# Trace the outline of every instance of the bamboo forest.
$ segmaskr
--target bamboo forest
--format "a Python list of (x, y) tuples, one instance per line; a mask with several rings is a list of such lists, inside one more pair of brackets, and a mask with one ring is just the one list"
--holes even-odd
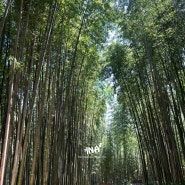
[(0, 0), (0, 185), (185, 185), (185, 0)]

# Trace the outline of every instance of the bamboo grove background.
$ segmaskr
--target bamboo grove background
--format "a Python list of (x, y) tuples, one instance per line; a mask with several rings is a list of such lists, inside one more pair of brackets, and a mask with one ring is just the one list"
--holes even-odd
[[(115, 77), (118, 88), (119, 101), (123, 108), (122, 114), (130, 112), (132, 122), (134, 122), (134, 126), (136, 130), (143, 170), (143, 175), (149, 185), (152, 179), (159, 184), (184, 184), (185, 172), (185, 116), (185, 55), (184, 51), (185, 41), (185, 23), (184, 19), (185, 13), (185, 3), (181, 1), (166, 0), (166, 1), (138, 1), (121, 2), (118, 8), (122, 15), (118, 17), (117, 22), (121, 31), (119, 35), (120, 41), (110, 46), (109, 50), (108, 58), (110, 62), (107, 66), (111, 69)], [(123, 11), (124, 7), (127, 10)]]
[[(43, 0), (39, 1), (27, 0), (0, 0), (0, 154), (1, 158), (0, 185), (23, 185), (52, 185), (87, 185), (101, 182), (118, 184), (137, 178), (142, 178), (146, 184), (183, 184), (185, 177), (185, 64), (185, 3), (181, 0), (176, 1), (170, 0), (129, 0), (110, 1), (102, 0)], [(78, 158), (84, 155), (84, 147), (96, 145), (103, 141), (102, 154), (105, 158), (95, 159), (91, 158), (83, 159)], [(114, 109), (111, 123), (106, 131), (104, 115), (106, 111), (107, 101)], [(115, 33), (115, 37), (111, 44), (106, 41), (111, 31)], [(110, 76), (114, 79), (113, 87), (103, 81)], [(118, 101), (111, 97), (117, 94)]]
[(105, 2), (103, 5), (99, 2), (93, 1), (49, 1), (12, 0), (1, 2), (1, 22), (0, 31), (1, 41), (0, 58), (1, 62), (0, 75), (0, 135), (1, 157), (1, 177), (0, 182), (6, 184), (60, 184), (88, 184), (89, 180), (88, 172), (92, 165), (90, 160), (85, 160), (84, 165), (77, 157), (83, 155), (84, 146), (93, 144), (96, 128), (102, 116), (104, 102), (97, 91), (93, 89), (100, 69), (100, 65), (98, 62), (98, 51), (105, 38), (105, 23), (108, 17), (109, 2)]

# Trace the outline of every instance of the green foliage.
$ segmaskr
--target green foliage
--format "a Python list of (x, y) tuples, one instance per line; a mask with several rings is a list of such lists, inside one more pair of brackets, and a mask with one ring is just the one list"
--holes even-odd
[[(184, 162), (185, 156), (184, 149), (184, 136), (182, 136), (179, 125), (183, 125), (184, 115), (182, 102), (184, 102), (183, 98), (184, 90), (182, 86), (184, 79), (180, 77), (184, 75), (184, 60), (182, 56), (184, 48), (184, 36), (180, 33), (184, 33), (184, 28), (181, 27), (185, 22), (182, 18), (182, 9), (178, 7), (185, 4), (181, 2), (175, 2), (170, 0), (164, 1), (129, 1), (128, 9), (124, 12), (118, 7), (117, 23), (119, 24), (122, 33), (120, 34), (121, 38), (116, 44), (112, 44), (109, 49), (108, 59), (109, 63), (107, 68), (111, 68), (114, 75), (116, 84), (118, 88), (118, 96), (119, 102), (124, 108), (130, 116), (130, 121), (135, 123), (137, 137), (140, 147), (141, 156), (143, 163), (143, 174), (147, 182), (147, 173), (162, 182), (171, 183), (177, 181), (182, 182), (183, 176), (174, 174), (176, 170), (182, 171), (179, 169), (173, 168), (174, 173), (170, 174), (165, 165), (166, 164), (162, 164), (161, 155), (171, 157), (170, 147), (165, 148), (163, 153), (159, 152), (162, 145), (169, 145), (172, 141), (177, 162), (182, 156)], [(179, 107), (182, 111), (179, 116), (173, 110)], [(169, 165), (171, 169), (176, 162), (172, 159)], [(118, 131), (125, 127), (118, 124)], [(163, 174), (156, 173), (163, 168)], [(153, 146), (158, 153), (153, 154)], [(179, 160), (179, 166), (182, 166), (182, 162)], [(159, 166), (156, 160), (161, 161)], [(180, 104), (176, 102), (183, 100)], [(165, 177), (166, 173), (170, 176)], [(169, 136), (167, 132), (171, 134)]]
[[(12, 99), (9, 147), (12, 151), (7, 153), (7, 166), (5, 180), (5, 184), (10, 183), (14, 180), (20, 184), (25, 184), (28, 178), (32, 180), (31, 185), (35, 183), (49, 184), (62, 184), (63, 180), (69, 184), (89, 184), (91, 171), (96, 170), (107, 183), (112, 180), (116, 183), (121, 183), (121, 179), (126, 179), (140, 178), (142, 171), (147, 183), (147, 174), (151, 175), (153, 180), (159, 179), (160, 183), (182, 181), (180, 166), (184, 165), (185, 157), (184, 131), (185, 107), (184, 93), (185, 89), (184, 57), (185, 39), (184, 2), (168, 0), (163, 1), (159, 0), (154, 1), (150, 0), (111, 1), (105, 0), (60, 0), (56, 1), (46, 0), (39, 1), (17, 0), (12, 3), (6, 18), (4, 29), (1, 36), (0, 59), (0, 123), (6, 122), (6, 117), (11, 66), (15, 66), (15, 73), (13, 83), (13, 94)], [(83, 154), (83, 147), (97, 145), (102, 141), (104, 149), (101, 155), (106, 157), (102, 161), (93, 159), (78, 161), (77, 156)], [(114, 109), (111, 125), (104, 123), (107, 103)], [(108, 46), (106, 42), (111, 28), (113, 32), (120, 31), (115, 37), (117, 41)], [(0, 144), (4, 143), (5, 126), (1, 124), (0, 129)], [(5, 9), (7, 1), (0, 1), (0, 14), (1, 20)], [(118, 103), (114, 97), (114, 92), (118, 97)], [(41, 162), (35, 163), (39, 157)], [(12, 166), (17, 173), (12, 172)], [(127, 10), (123, 9), (128, 4)], [(17, 137), (21, 142), (16, 142)]]
[[(3, 14), (5, 10), (5, 6), (3, 2), (1, 0), (0, 5), (0, 17), (2, 18)], [(1, 20), (1, 19), (0, 19), (0, 20)]]
[[(18, 167), (17, 172), (13, 173), (7, 168), (7, 177), (11, 177), (4, 184), (15, 182), (18, 184), (25, 184), (25, 176), (29, 177), (31, 185), (36, 179), (43, 184), (51, 183), (54, 184), (60, 184), (62, 179), (70, 179), (69, 184), (75, 184), (77, 178), (79, 184), (86, 184), (90, 179), (89, 173), (98, 166), (93, 165), (94, 159), (88, 161), (84, 160), (79, 162), (77, 157), (83, 153), (83, 146), (93, 146), (101, 143), (104, 130), (104, 115), (106, 107), (106, 100), (110, 96), (111, 91), (107, 84), (102, 89), (97, 85), (99, 80), (99, 73), (102, 67), (99, 61), (100, 51), (107, 37), (109, 21), (112, 21), (113, 16), (110, 1), (97, 0), (93, 1), (80, 0), (74, 1), (63, 0), (55, 1), (46, 0), (40, 1), (17, 0), (12, 3), (5, 21), (5, 25), (1, 42), (0, 61), (1, 82), (0, 95), (0, 123), (5, 122), (6, 114), (6, 103), (8, 99), (9, 77), (6, 72), (10, 71), (12, 64), (15, 64), (15, 73), (13, 83), (13, 90), (11, 120), (10, 148), (14, 148), (7, 159), (8, 161), (8, 166), (12, 166), (13, 170)], [(20, 138), (22, 147), (21, 154), (22, 158), (20, 159), (15, 149), (21, 145), (16, 142), (16, 138)], [(0, 126), (0, 143), (4, 143), (4, 127)], [(2, 15), (5, 7), (1, 2), (0, 7), (0, 15)], [(73, 171), (78, 177), (72, 177), (69, 171)], [(25, 163), (29, 156), (30, 162), (28, 167)], [(10, 161), (9, 159), (17, 157), (18, 161)], [(35, 163), (39, 156), (41, 163)], [(58, 173), (64, 174), (59, 178)], [(23, 169), (28, 172), (24, 175)], [(36, 177), (39, 172), (41, 177)], [(48, 179), (47, 174), (52, 174)], [(105, 94), (101, 93), (106, 89)], [(43, 153), (39, 153), (42, 149)]]

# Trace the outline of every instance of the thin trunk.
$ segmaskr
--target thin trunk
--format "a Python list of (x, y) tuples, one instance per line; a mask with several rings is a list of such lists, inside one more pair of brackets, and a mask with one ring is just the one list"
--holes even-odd
[(13, 1), (14, 0), (8, 0), (5, 10), (3, 17), (0, 23), (0, 41), (1, 39), (2, 33), (3, 31), (6, 18), (9, 12), (10, 7)]
[(3, 185), (5, 171), (6, 165), (7, 156), (8, 154), (7, 155), (8, 147), (7, 149), (8, 145), (9, 134), (10, 124), (11, 113), (12, 105), (12, 100), (13, 90), (14, 82), (13, 84), (14, 78), (15, 62), (16, 61), (13, 61), (12, 66), (10, 82), (9, 92), (8, 103), (7, 113), (6, 124), (5, 134), (3, 146), (3, 149), (1, 161), (0, 178), (0, 185)]
[[(33, 57), (35, 41), (33, 41), (33, 43), (31, 47), (30, 62), (29, 64), (27, 74), (28, 72), (27, 82), (26, 82), (27, 84), (25, 88), (25, 95), (23, 103), (22, 115), (22, 119), (19, 120), (21, 126), (20, 131), (20, 135), (19, 132), (19, 128), (18, 129), (16, 143), (14, 155), (14, 161), (13, 165), (12, 174), (11, 185), (14, 185), (16, 182), (17, 175), (18, 169), (18, 164), (19, 160), (21, 157), (19, 153), (20, 153), (22, 145), (23, 134), (24, 130), (25, 121), (27, 108), (27, 105), (29, 93), (30, 82), (31, 76), (31, 66), (33, 61)], [(18, 127), (19, 127), (19, 123), (18, 122)]]

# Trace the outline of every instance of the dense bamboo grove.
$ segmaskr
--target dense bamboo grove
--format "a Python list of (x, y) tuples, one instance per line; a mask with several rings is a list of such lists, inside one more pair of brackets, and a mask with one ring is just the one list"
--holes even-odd
[(99, 1), (64, 1), (56, 0), (50, 1), (14, 0), (0, 1), (0, 14), (1, 18), (0, 27), (0, 132), (1, 169), (0, 174), (0, 184), (22, 185), (23, 184), (50, 184), (54, 185), (61, 184), (71, 185), (78, 184), (89, 184), (91, 181), (91, 170), (93, 164), (91, 160), (79, 160), (78, 156), (84, 155), (84, 146), (95, 144), (98, 138), (93, 137), (104, 112), (104, 102), (97, 90), (94, 89), (94, 83), (99, 79), (97, 79), (101, 64), (98, 61), (98, 52), (104, 42), (106, 35), (106, 21), (109, 16), (110, 5), (107, 1), (103, 2)]
[[(133, 179), (142, 179), (146, 185), (183, 185), (185, 181), (185, 54), (185, 5), (184, 1), (167, 0), (163, 1), (157, 0), (120, 0), (116, 1), (102, 0), (44, 0), (40, 1), (28, 0), (0, 0), (0, 157), (1, 161), (0, 178), (0, 185), (92, 185), (100, 183), (127, 184)], [(97, 146), (101, 143), (103, 144), (98, 158), (88, 155), (84, 151), (85, 147)], [(110, 125), (104, 122), (107, 102), (114, 108)], [(112, 44), (107, 43), (110, 30), (116, 39)], [(119, 101), (114, 102), (112, 85)], [(108, 76), (113, 76), (115, 83), (105, 80)]]
[[(185, 163), (185, 104), (184, 100), (185, 94), (185, 61), (184, 56), (185, 32), (184, 9), (185, 5), (183, 1), (175, 1), (171, 0), (161, 1), (141, 1), (130, 1), (130, 3), (123, 2), (119, 6), (118, 10), (121, 14), (117, 21), (120, 26), (120, 37), (119, 42), (114, 44), (110, 47), (108, 56), (116, 82), (119, 87), (119, 102), (123, 105), (124, 109), (129, 110), (133, 122), (136, 130), (138, 139), (145, 183), (154, 182), (161, 184), (185, 184), (185, 175), (183, 170)], [(124, 7), (128, 7), (123, 11)]]

